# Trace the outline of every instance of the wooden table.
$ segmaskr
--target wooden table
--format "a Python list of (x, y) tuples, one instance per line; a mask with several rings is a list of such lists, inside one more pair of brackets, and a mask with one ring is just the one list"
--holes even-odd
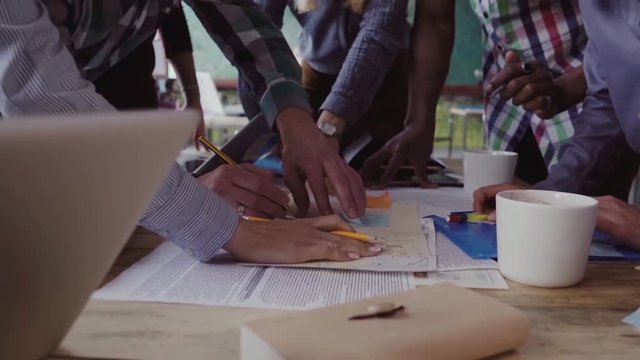
[[(640, 271), (634, 268), (640, 264), (628, 262), (598, 262), (589, 264), (585, 280), (576, 287), (563, 289), (547, 289), (531, 287), (509, 282), (510, 290), (482, 290), (481, 293), (497, 298), (522, 310), (529, 316), (532, 324), (532, 332), (527, 343), (517, 351), (501, 356), (503, 358), (517, 358), (532, 359), (545, 358), (640, 359), (640, 332), (620, 320), (640, 306)], [(175, 304), (99, 301), (92, 300), (51, 359), (239, 359), (239, 326), (244, 321), (283, 312), (276, 310), (196, 306)], [(147, 248), (127, 248), (122, 253), (104, 281), (108, 281), (151, 251)], [(152, 245), (162, 240), (149, 233), (139, 233), (136, 238), (138, 244)], [(487, 336), (491, 336), (491, 329), (487, 329)]]

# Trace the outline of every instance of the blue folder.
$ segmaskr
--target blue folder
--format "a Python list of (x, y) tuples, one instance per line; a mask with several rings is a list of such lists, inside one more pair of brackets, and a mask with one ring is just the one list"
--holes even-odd
[(436, 216), (432, 216), (437, 231), (442, 233), (472, 258), (477, 259), (484, 259), (497, 258), (497, 241), (495, 224), (485, 223), (449, 223), (443, 218)]
[[(497, 243), (496, 228), (495, 224), (489, 223), (449, 223), (443, 218), (435, 216), (428, 216), (433, 219), (437, 231), (442, 233), (454, 243), (468, 255), (475, 259), (497, 259)], [(612, 246), (612, 248), (623, 256), (591, 256), (590, 260), (619, 260), (623, 259), (632, 260), (640, 260), (640, 252), (633, 251), (620, 246)], [(610, 247), (613, 239), (611, 235), (598, 231), (594, 233), (594, 241)]]

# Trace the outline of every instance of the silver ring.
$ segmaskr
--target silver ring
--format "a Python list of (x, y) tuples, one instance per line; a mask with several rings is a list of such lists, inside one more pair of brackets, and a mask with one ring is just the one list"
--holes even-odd
[(327, 243), (327, 247), (331, 249), (335, 249), (336, 248), (336, 244), (332, 241), (328, 241)]
[(535, 69), (534, 69), (533, 65), (527, 62), (522, 62), (520, 66), (523, 73), (525, 74), (529, 74), (533, 73)]
[(244, 216), (244, 211), (245, 213), (246, 207), (243, 205), (239, 205), (237, 209), (237, 211), (240, 216)]

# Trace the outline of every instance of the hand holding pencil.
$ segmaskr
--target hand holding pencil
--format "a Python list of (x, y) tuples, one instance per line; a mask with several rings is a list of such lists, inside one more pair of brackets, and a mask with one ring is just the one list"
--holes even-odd
[(223, 165), (212, 171), (199, 177), (198, 181), (209, 189), (213, 191), (238, 208), (242, 215), (251, 215), (265, 217), (285, 217), (288, 211), (289, 199), (288, 195), (273, 182), (273, 175), (270, 171), (259, 168), (251, 164), (238, 164), (222, 151), (201, 137), (200, 141), (205, 147), (224, 159), (230, 165)]

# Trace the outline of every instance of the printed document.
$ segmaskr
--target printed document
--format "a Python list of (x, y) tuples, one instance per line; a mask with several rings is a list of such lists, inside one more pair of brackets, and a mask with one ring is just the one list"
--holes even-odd
[(117, 278), (93, 294), (93, 299), (160, 302), (226, 306), (302, 310), (349, 302), (361, 299), (415, 288), (413, 273), (286, 268), (251, 267), (241, 266), (231, 263), (207, 264), (199, 262), (172, 243), (164, 243), (150, 254), (126, 270)]
[(406, 188), (390, 189), (389, 191), (394, 201), (410, 201), (419, 203), (419, 213), (421, 217), (436, 215), (442, 217), (448, 216), (451, 212), (462, 211), (468, 211), (473, 209), (473, 195), (466, 192), (461, 188), (453, 187), (442, 187), (437, 189)]
[(417, 286), (432, 285), (445, 282), (448, 282), (458, 286), (467, 288), (490, 289), (503, 289), (505, 290), (509, 288), (505, 280), (499, 270), (485, 269), (478, 269), (474, 270), (463, 270), (421, 273), (416, 273), (415, 280)]

